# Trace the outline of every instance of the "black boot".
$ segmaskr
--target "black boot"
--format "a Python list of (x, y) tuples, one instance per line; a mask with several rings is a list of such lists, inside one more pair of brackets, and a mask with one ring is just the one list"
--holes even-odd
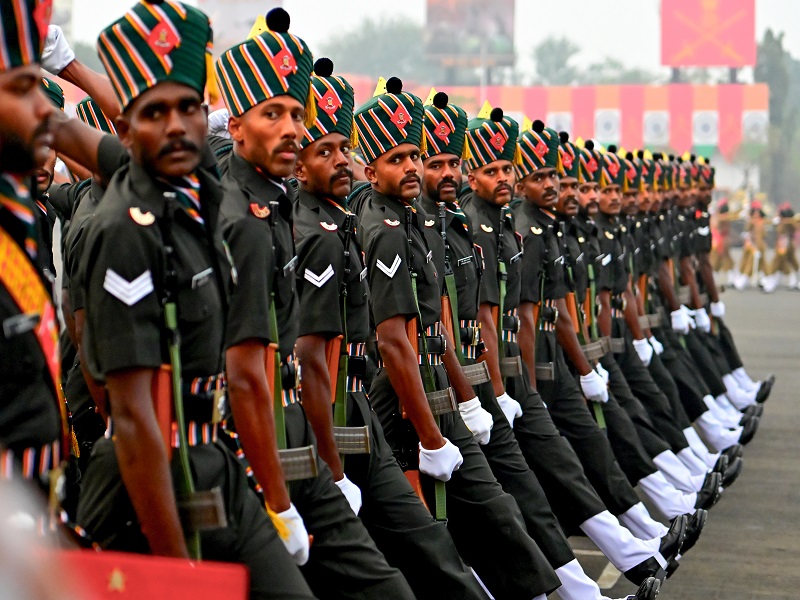
[(695, 545), (699, 538), (707, 521), (708, 513), (705, 509), (697, 509), (690, 517), (688, 520), (687, 528), (683, 546), (680, 553), (684, 554)]
[(722, 474), (715, 472), (707, 474), (702, 488), (697, 493), (697, 498), (695, 508), (709, 509), (719, 500), (720, 494), (720, 488), (722, 480)]
[(729, 465), (727, 469), (723, 472), (722, 487), (727, 488), (734, 483), (741, 473), (743, 468), (743, 460), (740, 458), (735, 458)]

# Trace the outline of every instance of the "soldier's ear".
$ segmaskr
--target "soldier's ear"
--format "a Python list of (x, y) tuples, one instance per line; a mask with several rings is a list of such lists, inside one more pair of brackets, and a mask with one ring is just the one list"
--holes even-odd
[(243, 140), (241, 122), (241, 117), (236, 117), (231, 115), (228, 122), (228, 131), (230, 134), (232, 140), (237, 143), (242, 143)]
[(122, 143), (126, 148), (130, 148), (130, 121), (124, 112), (115, 119), (115, 126), (117, 135)]
[(477, 182), (473, 171), (470, 171), (467, 175), (467, 180), (470, 187), (474, 192), (476, 190)]
[(305, 185), (307, 183), (307, 179), (306, 170), (304, 165), (302, 159), (298, 159), (296, 163), (294, 171), (294, 175), (298, 182)]
[(370, 165), (364, 166), (364, 172), (367, 179), (370, 184), (377, 184), (377, 178), (375, 169)]

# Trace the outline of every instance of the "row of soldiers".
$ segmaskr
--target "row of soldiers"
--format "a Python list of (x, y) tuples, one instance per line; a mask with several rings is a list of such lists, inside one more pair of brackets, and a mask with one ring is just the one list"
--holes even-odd
[[(542, 599), (553, 592), (568, 600), (606, 598), (577, 561), (566, 537), (587, 535), (638, 590), (630, 598), (652, 600), (702, 534), (710, 509), (741, 473), (743, 446), (753, 438), (773, 381), (755, 382), (747, 375), (727, 326), (709, 260), (708, 208), (714, 183), (713, 168), (575, 144), (540, 121), (520, 125), (488, 104), (474, 119), (440, 92), (423, 102), (391, 77), (358, 109), (351, 85), (292, 32), (282, 8), (259, 19), (250, 36), (211, 62), (211, 23), (201, 11), (173, 0), (139, 2), (100, 34), (97, 47), (108, 79), (77, 62), (59, 28), (47, 25), (45, 1), (0, 0), (3, 17), (0, 134), (0, 275), (3, 325), (0, 435), (3, 475), (66, 491), (59, 517), (96, 548), (242, 563), (250, 569), (250, 598)], [(62, 308), (74, 353), (61, 386), (50, 247), (55, 213), (63, 220)], [(42, 95), (40, 66), (89, 92), (72, 119)], [(204, 96), (207, 87), (218, 86), (227, 107), (226, 136), (209, 136)], [(77, 183), (49, 186), (56, 155), (87, 177)], [(352, 152), (358, 146), (365, 162), (362, 181), (354, 180)], [(634, 488), (650, 501), (665, 524), (649, 513)], [(42, 166), (38, 186), (28, 176)]]

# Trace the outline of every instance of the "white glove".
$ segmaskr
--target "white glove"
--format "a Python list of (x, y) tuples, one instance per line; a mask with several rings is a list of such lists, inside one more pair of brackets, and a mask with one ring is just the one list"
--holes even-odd
[(511, 397), (506, 393), (504, 393), (496, 399), (499, 405), (510, 425), (513, 429), (513, 423), (515, 419), (522, 416), (523, 412), (520, 403)]
[(663, 354), (664, 350), (664, 346), (655, 336), (651, 336), (648, 340), (649, 344), (650, 344), (657, 355)]
[(344, 495), (354, 513), (358, 515), (359, 512), (362, 505), (362, 495), (359, 487), (349, 480), (346, 475), (340, 480), (335, 482)]
[(426, 450), (419, 442), (419, 470), (424, 473), (436, 479), (443, 481), (449, 481), (453, 472), (459, 468), (463, 462), (463, 458), (458, 448), (445, 438), (445, 445), (439, 449), (433, 450)]
[(595, 371), (600, 375), (606, 385), (608, 385), (609, 381), (609, 374), (602, 365), (599, 361), (595, 367)]
[(694, 318), (698, 329), (706, 333), (709, 333), (711, 329), (711, 322), (709, 317), (705, 308), (699, 308), (694, 311)]
[(651, 362), (654, 351), (653, 347), (648, 343), (647, 339), (643, 339), (639, 340), (633, 340), (633, 346), (643, 364), (647, 367)]
[(268, 508), (267, 512), (281, 540), (289, 553), (293, 558), (298, 566), (302, 566), (308, 561), (310, 546), (309, 536), (301, 516), (293, 504), (290, 504), (290, 508), (280, 513), (275, 513)]
[(47, 71), (54, 75), (58, 75), (68, 65), (75, 59), (75, 54), (69, 45), (63, 32), (59, 26), (50, 24), (48, 28), (41, 57), (41, 66)]
[(696, 323), (694, 317), (695, 311), (689, 309), (685, 305), (681, 305), (681, 310), (686, 314), (688, 318), (688, 322), (690, 329), (696, 329)]
[(689, 322), (690, 318), (685, 306), (681, 305), (680, 309), (670, 312), (672, 328), (677, 332), (683, 334), (688, 334), (691, 327)]
[(208, 135), (214, 135), (229, 139), (231, 138), (230, 134), (228, 131), (228, 125), (230, 114), (227, 109), (223, 108), (215, 111), (208, 115)]
[(717, 318), (724, 318), (726, 310), (725, 309), (725, 304), (721, 301), (717, 302), (712, 302), (710, 305), (710, 309), (711, 315)]
[(479, 444), (484, 445), (488, 443), (490, 439), (490, 432), (493, 425), (493, 419), (490, 413), (482, 408), (479, 399), (476, 397), (468, 401), (459, 403), (458, 407), (462, 418), (470, 431), (472, 432), (475, 439)]
[(598, 372), (593, 370), (586, 375), (580, 375), (580, 382), (582, 390), (587, 399), (594, 402), (605, 403), (608, 401), (608, 393), (607, 386)]

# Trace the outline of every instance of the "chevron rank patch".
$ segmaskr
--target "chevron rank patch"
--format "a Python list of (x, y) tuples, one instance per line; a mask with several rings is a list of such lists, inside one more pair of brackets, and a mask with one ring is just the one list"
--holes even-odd
[(305, 269), (304, 278), (315, 286), (320, 288), (334, 276), (334, 270), (331, 263), (327, 268), (321, 273), (319, 275), (307, 268)]
[(103, 287), (110, 294), (128, 306), (133, 306), (148, 295), (154, 291), (154, 286), (151, 271), (147, 270), (143, 273), (131, 281), (128, 281), (123, 277), (111, 269), (107, 269), (105, 276)]
[(376, 266), (390, 279), (394, 277), (402, 261), (397, 253), (390, 267), (383, 262), (379, 259), (376, 262)]

